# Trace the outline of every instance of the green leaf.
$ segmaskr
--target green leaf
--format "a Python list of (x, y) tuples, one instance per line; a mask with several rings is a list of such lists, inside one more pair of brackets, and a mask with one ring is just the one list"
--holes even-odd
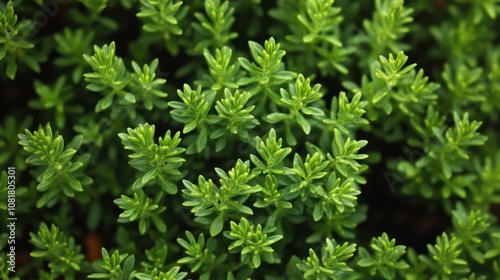
[(316, 221), (322, 220), (321, 219), (323, 215), (323, 210), (320, 203), (316, 203), (314, 207), (313, 214), (313, 219)]
[(220, 213), (212, 223), (210, 227), (210, 232), (211, 236), (215, 236), (219, 234), (222, 231), (224, 223), (224, 217), (223, 213)]
[(289, 118), (289, 115), (282, 113), (269, 113), (265, 118), (266, 121), (270, 123), (276, 123), (282, 121), (283, 121)]
[(16, 65), (15, 60), (9, 60), (7, 64), (6, 73), (7, 77), (12, 80), (14, 80), (17, 69), (17, 63)]
[(123, 98), (124, 96), (124, 99), (130, 103), (136, 103), (136, 99), (134, 95), (130, 93), (126, 93), (128, 92), (124, 93)]
[(72, 189), (78, 192), (82, 192), (83, 190), (82, 186), (80, 182), (74, 178), (69, 177), (67, 182), (71, 189)]
[(204, 127), (200, 129), (199, 134), (197, 138), (196, 144), (197, 152), (199, 153), (205, 149), (207, 144), (208, 138), (208, 136), (207, 129)]
[(247, 215), (253, 215), (253, 213), (252, 209), (247, 206), (239, 204), (240, 203), (231, 203), (230, 205), (231, 209), (235, 210), (236, 211), (240, 212)]
[(96, 113), (106, 109), (110, 107), (112, 103), (113, 99), (113, 95), (107, 95), (107, 96), (100, 100), (98, 102), (95, 109)]
[(370, 259), (361, 259), (361, 260), (357, 262), (357, 266), (358, 265), (362, 267), (369, 267), (373, 265), (375, 263)]
[(300, 126), (306, 135), (310, 135), (309, 134), (311, 130), (311, 127), (309, 123), (302, 115), (298, 114), (295, 115), (297, 122)]
[(148, 183), (151, 180), (155, 178), (158, 172), (158, 170), (156, 169), (151, 169), (153, 170), (149, 170), (146, 174), (145, 173), (141, 180), (142, 185), (144, 185)]

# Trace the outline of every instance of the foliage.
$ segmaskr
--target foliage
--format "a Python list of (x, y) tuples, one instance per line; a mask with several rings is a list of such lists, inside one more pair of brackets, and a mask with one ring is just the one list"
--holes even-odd
[(197, 129), (199, 130), (198, 134), (196, 138), (196, 142), (191, 144), (187, 149), (187, 153), (192, 153), (196, 152), (199, 153), (205, 149), (208, 141), (208, 129), (206, 125), (208, 122), (207, 116), (212, 103), (215, 97), (215, 92), (210, 91), (202, 93), (200, 87), (193, 91), (189, 85), (185, 84), (182, 91), (178, 90), (177, 92), (180, 98), (184, 102), (174, 101), (169, 102), (170, 107), (174, 108), (171, 112), (172, 118), (185, 124), (182, 132), (187, 133)]
[(294, 73), (284, 70), (284, 65), (281, 61), (286, 52), (280, 49), (280, 44), (275, 42), (274, 38), (265, 41), (264, 47), (256, 42), (250, 41), (248, 42), (253, 60), (258, 64), (256, 64), (243, 57), (237, 58), (242, 67), (249, 73), (249, 77), (243, 77), (238, 81), (238, 85), (243, 86), (248, 85), (252, 85), (250, 92), (254, 95), (259, 92), (265, 95), (266, 98), (261, 98), (260, 108), (264, 103), (267, 97), (276, 102), (279, 100), (279, 96), (275, 90), (276, 86), (284, 83), (292, 79), (295, 75)]
[(44, 60), (44, 56), (40, 54), (36, 54), (31, 50), (36, 46), (27, 39), (33, 31), (32, 28), (32, 24), (28, 21), (18, 22), (18, 16), (15, 14), (13, 2), (9, 1), (6, 6), (0, 14), (0, 61), (5, 60), (5, 62), (1, 64), (6, 66), (4, 71), (7, 77), (12, 80), (15, 78), (18, 66), (17, 62), (21, 62), (36, 72), (40, 72), (40, 67), (39, 63)]
[[(0, 136), (0, 219), (7, 221), (8, 231), (0, 234), (0, 279), (204, 279), (408, 279), (413, 280), (500, 279), (500, 239), (499, 228), (500, 180), (499, 123), (500, 95), (499, 0), (425, 1), (261, 0), (138, 0), (18, 1), (0, 2), (0, 88), (2, 111)], [(15, 250), (15, 268), (10, 261)]]
[(130, 279), (131, 273), (132, 273), (135, 260), (135, 256), (125, 254), (121, 255), (117, 249), (114, 253), (110, 256), (107, 250), (103, 248), (102, 251), (103, 265), (102, 263), (101, 268), (108, 272), (104, 273), (96, 273), (89, 275), (89, 278), (104, 279)]
[(174, 40), (170, 40), (172, 35), (177, 36), (181, 35), (183, 32), (181, 27), (179, 27), (178, 22), (184, 18), (187, 11), (187, 7), (183, 6), (183, 2), (175, 0), (140, 0), (141, 10), (136, 16), (140, 18), (144, 18), (146, 22), (142, 27), (144, 31), (151, 33), (160, 33), (166, 42), (166, 46), (172, 53), (176, 53), (179, 51), (179, 47)]
[(179, 156), (185, 149), (178, 146), (181, 140), (180, 133), (176, 133), (172, 138), (170, 131), (167, 131), (164, 137), (159, 137), (158, 144), (154, 143), (155, 126), (146, 123), (134, 129), (128, 129), (128, 134), (122, 133), (118, 135), (122, 140), (125, 149), (134, 151), (134, 154), (128, 155), (131, 158), (130, 165), (141, 172), (140, 177), (132, 184), (132, 190), (140, 189), (151, 181), (156, 182), (161, 186), (162, 190), (173, 195), (177, 192), (177, 186), (171, 181), (182, 174), (178, 169), (185, 160)]
[(158, 203), (162, 196), (157, 196), (154, 201), (144, 195), (146, 194), (139, 190), (138, 192), (134, 193), (134, 197), (132, 198), (122, 195), (121, 197), (113, 202), (125, 211), (119, 216), (118, 222), (130, 222), (139, 219), (139, 230), (142, 235), (148, 230), (150, 218), (160, 232), (166, 232), (166, 226), (164, 222), (158, 217), (161, 213), (165, 211), (165, 207), (158, 206)]
[(67, 279), (74, 279), (76, 271), (80, 271), (81, 267), (80, 265), (85, 256), (80, 253), (80, 245), (76, 245), (74, 238), (67, 238), (65, 234), (61, 232), (53, 223), (49, 229), (45, 223), (42, 223), (37, 234), (30, 233), (31, 238), (30, 242), (34, 244), (35, 250), (30, 255), (35, 258), (40, 258), (48, 261), (51, 274), (54, 277), (63, 276)]
[(389, 240), (387, 233), (383, 233), (380, 237), (372, 239), (370, 246), (374, 252), (373, 256), (364, 248), (359, 248), (359, 254), (360, 260), (357, 264), (363, 267), (368, 267), (371, 275), (379, 274), (385, 279), (394, 279), (396, 275), (396, 270), (404, 270), (409, 268), (409, 265), (403, 260), (399, 260), (405, 253), (405, 246), (401, 245), (395, 245), (395, 239)]
[(404, 34), (409, 32), (409, 29), (406, 25), (414, 20), (411, 15), (413, 13), (413, 9), (405, 6), (403, 0), (390, 1), (388, 0), (375, 0), (375, 10), (371, 20), (366, 19), (362, 22), (371, 51), (369, 54), (371, 55), (371, 59), (367, 59), (367, 61), (373, 61), (376, 56), (384, 54), (388, 51), (394, 53), (398, 52), (400, 50), (404, 51), (410, 47), (406, 44), (402, 43), (400, 39)]
[(91, 49), (93, 39), (95, 36), (95, 32), (91, 30), (86, 30), (82, 29), (72, 30), (66, 27), (63, 32), (54, 35), (54, 39), (57, 43), (56, 50), (62, 55), (53, 61), (55, 64), (62, 67), (74, 67), (71, 77), (72, 77), (73, 82), (78, 83), (83, 77), (83, 72), (86, 67), (86, 63), (82, 56), (82, 53), (88, 53)]
[(347, 275), (346, 272), (350, 272), (353, 270), (344, 262), (354, 255), (356, 245), (345, 243), (341, 245), (337, 245), (334, 241), (327, 239), (324, 247), (322, 247), (321, 254), (321, 260), (311, 248), (309, 251), (309, 256), (306, 261), (298, 265), (300, 270), (304, 271), (304, 279), (341, 279), (343, 275)]
[[(356, 50), (352, 46), (345, 47), (340, 36), (340, 25), (343, 20), (341, 13), (341, 8), (334, 6), (334, 0), (296, 1), (282, 0), (277, 2), (278, 8), (270, 10), (270, 15), (280, 21), (286, 24), (289, 30), (285, 31), (281, 30), (276, 30), (277, 37), (287, 33), (286, 39), (287, 47), (290, 51), (303, 54), (296, 56), (292, 56), (291, 63), (301, 71), (306, 73), (317, 67), (324, 76), (339, 72), (345, 74), (349, 73), (345, 63), (348, 59), (348, 55), (352, 54)], [(296, 17), (290, 15), (298, 14)]]
[(36, 131), (32, 133), (26, 129), (24, 134), (19, 134), (20, 143), (23, 148), (32, 155), (26, 159), (26, 163), (34, 165), (41, 166), (36, 176), (38, 183), (37, 190), (40, 192), (46, 192), (37, 200), (37, 208), (54, 206), (60, 200), (66, 200), (67, 197), (74, 197), (81, 200), (85, 197), (75, 197), (75, 192), (83, 192), (83, 187), (92, 183), (92, 179), (83, 173), (81, 169), (85, 166), (89, 159), (89, 154), (80, 155), (77, 160), (71, 161), (82, 143), (82, 136), (76, 136), (65, 148), (63, 137), (52, 132), (52, 130), (48, 123), (44, 128), (41, 127)]
[(215, 266), (219, 266), (223, 263), (227, 256), (224, 254), (217, 256), (213, 252), (216, 248), (216, 243), (211, 239), (205, 243), (205, 239), (203, 234), (200, 234), (197, 241), (191, 232), (186, 231), (187, 240), (181, 239), (183, 238), (178, 238), (177, 241), (186, 251), (185, 252), (187, 256), (178, 260), (178, 264), (188, 264), (191, 268), (191, 272), (195, 272), (199, 270), (203, 271), (199, 279), (209, 279), (211, 273)]
[[(182, 181), (187, 189), (182, 190), (187, 200), (182, 204), (185, 206), (193, 207), (191, 211), (198, 217), (194, 220), (203, 224), (210, 225), (210, 235), (214, 236), (220, 233), (223, 229), (224, 217), (232, 212), (250, 215), (254, 214), (250, 208), (242, 204), (246, 198), (250, 194), (258, 191), (246, 183), (254, 176), (249, 173), (249, 163), (239, 160), (234, 168), (227, 173), (221, 169), (217, 168), (216, 171), (220, 178), (221, 187), (219, 189), (210, 179), (206, 180), (202, 175), (198, 177), (198, 186), (186, 180)], [(235, 198), (242, 195), (240, 200)]]
[(194, 49), (195, 52), (199, 52), (210, 47), (215, 47), (220, 48), (226, 46), (229, 41), (237, 37), (237, 33), (230, 31), (231, 27), (235, 20), (233, 15), (234, 11), (234, 8), (230, 6), (229, 1), (213, 0), (204, 2), (206, 16), (202, 13), (198, 12), (194, 14), (200, 23), (193, 22), (192, 26), (197, 35), (200, 35), (206, 39), (197, 39), (198, 42)]
[(224, 233), (225, 237), (233, 241), (227, 249), (231, 252), (236, 249), (241, 251), (241, 262), (248, 265), (253, 268), (258, 268), (261, 263), (261, 259), (269, 263), (279, 262), (279, 257), (275, 254), (273, 249), (270, 245), (278, 241), (284, 237), (280, 235), (273, 235), (269, 236), (263, 232), (262, 226), (259, 224), (256, 226), (249, 224), (248, 220), (244, 218), (241, 218), (240, 223), (231, 222), (231, 230)]

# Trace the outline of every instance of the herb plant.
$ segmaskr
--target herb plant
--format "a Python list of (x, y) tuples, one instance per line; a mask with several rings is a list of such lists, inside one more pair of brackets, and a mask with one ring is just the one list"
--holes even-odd
[(500, 277), (500, 152), (499, 148), (500, 78), (500, 53), (498, 33), (500, 1), (470, 1), (378, 0), (374, 1), (318, 0), (121, 0), (37, 1), (11, 0), (0, 3), (0, 90), (3, 108), (0, 129), (0, 220), (7, 222), (0, 233), (0, 279), (264, 279), (269, 280), (286, 279), (496, 279)]

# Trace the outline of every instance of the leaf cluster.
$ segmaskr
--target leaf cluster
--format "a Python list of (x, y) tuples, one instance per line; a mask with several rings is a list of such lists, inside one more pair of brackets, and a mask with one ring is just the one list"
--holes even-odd
[(50, 207), (54, 206), (59, 200), (64, 200), (68, 197), (75, 197), (76, 200), (85, 201), (85, 196), (75, 196), (76, 193), (83, 192), (83, 187), (91, 184), (94, 181), (82, 171), (89, 159), (90, 155), (86, 154), (78, 155), (77, 159), (73, 159), (76, 154), (82, 142), (82, 136), (77, 136), (65, 147), (63, 137), (52, 131), (49, 123), (45, 127), (41, 127), (33, 133), (26, 129), (24, 134), (19, 134), (19, 144), (23, 146), (24, 150), (32, 154), (25, 160), (29, 164), (40, 167), (36, 175), (38, 183), (37, 190), (45, 193), (37, 200), (37, 207), (41, 208), (45, 206)]

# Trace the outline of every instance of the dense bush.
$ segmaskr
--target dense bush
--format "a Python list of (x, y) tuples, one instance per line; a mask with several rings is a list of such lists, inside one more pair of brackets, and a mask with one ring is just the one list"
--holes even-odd
[(5, 225), (0, 234), (0, 279), (297, 279), (500, 279), (500, 168), (499, 131), (500, 93), (499, 0), (472, 1), (382, 0), (369, 1), (323, 0), (195, 0), (191, 1), (161, 0), (15, 0), (0, 4), (0, 65), (2, 116), (0, 127), (1, 200), (0, 217)]

